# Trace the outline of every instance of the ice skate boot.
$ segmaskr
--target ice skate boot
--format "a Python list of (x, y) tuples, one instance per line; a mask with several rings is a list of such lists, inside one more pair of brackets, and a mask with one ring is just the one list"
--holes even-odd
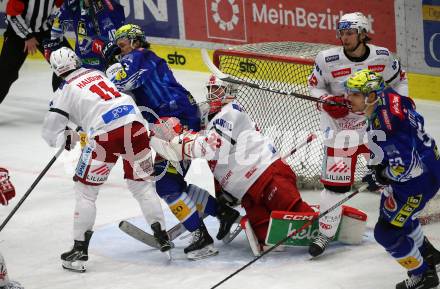
[(162, 252), (165, 252), (171, 249), (172, 247), (172, 245), (169, 239), (169, 237), (166, 231), (164, 230), (162, 230), (161, 225), (159, 222), (156, 222), (151, 225), (151, 229), (153, 230), (155, 241), (159, 244), (161, 253)]
[(318, 234), (318, 235), (309, 246), (309, 254), (313, 257), (315, 257), (321, 255), (325, 250), (329, 243), (331, 239), (321, 233)]
[(407, 279), (397, 284), (396, 285), (396, 289), (428, 289), (437, 288), (437, 287), (439, 283), (439, 279), (436, 271), (431, 268), (430, 269), (423, 273), (424, 274), (416, 275), (412, 275)]
[(216, 236), (217, 240), (222, 240), (230, 231), (232, 226), (235, 222), (240, 216), (240, 213), (236, 210), (226, 205), (220, 204), (218, 206), (217, 213), (217, 217), (220, 223), (219, 230)]
[(184, 253), (186, 254), (188, 259), (193, 260), (197, 260), (209, 257), (218, 254), (218, 250), (213, 246), (213, 242), (214, 242), (212, 238), (209, 234), (205, 226), (202, 222), (199, 228), (192, 233), (192, 240), (190, 245), (184, 249)]
[(78, 272), (82, 273), (86, 271), (85, 263), (88, 259), (88, 249), (89, 243), (93, 233), (93, 231), (86, 231), (84, 235), (85, 235), (85, 240), (83, 241), (74, 240), (74, 246), (70, 251), (66, 252), (61, 255), (62, 265), (63, 268), (71, 271)]

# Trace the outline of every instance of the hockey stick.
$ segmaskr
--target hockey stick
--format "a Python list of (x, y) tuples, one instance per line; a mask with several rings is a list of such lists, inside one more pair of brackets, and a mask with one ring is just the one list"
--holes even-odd
[(257, 89), (275, 93), (281, 94), (311, 101), (324, 104), (339, 106), (345, 106), (350, 108), (351, 106), (347, 105), (347, 104), (324, 100), (310, 96), (298, 93), (294, 91), (290, 91), (269, 86), (262, 85), (243, 80), (237, 79), (221, 71), (215, 65), (212, 61), (206, 49), (201, 49), (202, 57), (204, 63), (208, 68), (216, 77), (223, 81), (240, 85), (242, 85)]
[(303, 142), (299, 144), (289, 152), (287, 153), (283, 156), (282, 157), (283, 160), (291, 156), (297, 152), (300, 149), (306, 145), (310, 143), (317, 138), (316, 134), (312, 133), (307, 137), (307, 139), (303, 141)]
[(219, 282), (214, 285), (211, 289), (217, 288), (219, 286), (248, 267), (255, 262), (285, 242), (290, 238), (296, 235), (300, 232), (312, 225), (317, 218), (318, 220), (337, 208), (349, 200), (360, 192), (365, 191), (368, 185), (363, 185), (358, 189), (351, 193), (343, 199), (335, 204), (327, 210), (321, 213), (317, 216), (307, 222), (300, 228), (292, 232), (285, 237), (267, 250), (263, 252), (260, 256), (255, 257), (254, 259), (243, 266)]
[[(65, 144), (59, 148), (59, 149), (46, 166), (31, 185), (29, 188), (17, 204), (12, 210), (0, 226), (0, 231), (4, 230), (3, 229), (22, 204), (42, 178), (61, 154), (65, 148)], [(81, 128), (82, 127), (77, 127), (76, 131), (78, 132)]]

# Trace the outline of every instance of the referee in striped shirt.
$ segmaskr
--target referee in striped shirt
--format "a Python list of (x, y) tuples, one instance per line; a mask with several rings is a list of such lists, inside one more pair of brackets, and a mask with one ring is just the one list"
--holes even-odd
[[(3, 47), (0, 56), (0, 86), (0, 103), (4, 100), (13, 82), (17, 81), (19, 71), (29, 53), (32, 55), (39, 50), (44, 55), (43, 40), (50, 39), (51, 23), (50, 17), (54, 9), (61, 6), (63, 0), (9, 0), (6, 7), (7, 21), (7, 28), (4, 37)], [(55, 92), (61, 81), (54, 73), (52, 80), (52, 85)], [(65, 37), (62, 45), (70, 47)]]

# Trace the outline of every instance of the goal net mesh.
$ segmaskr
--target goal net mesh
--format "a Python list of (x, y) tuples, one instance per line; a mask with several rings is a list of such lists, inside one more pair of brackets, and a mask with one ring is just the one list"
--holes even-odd
[[(315, 133), (319, 138), (286, 159), (289, 164), (298, 176), (298, 187), (303, 188), (309, 188), (316, 189), (321, 187), (320, 178), (323, 154), (322, 137), (319, 126), (319, 112), (316, 108), (316, 102), (282, 94), (269, 92), (240, 85), (238, 89), (237, 98), (259, 127), (262, 133), (271, 137), (283, 156), (299, 143), (305, 140), (310, 133)], [(307, 85), (307, 78), (311, 73), (315, 58), (319, 51), (332, 47), (331, 45), (294, 42), (278, 42), (274, 43), (263, 43), (243, 45), (224, 50), (216, 50), (214, 54), (214, 62), (221, 71), (239, 79), (254, 83), (304, 95), (310, 95)], [(366, 169), (364, 158), (359, 157), (355, 180), (359, 181)]]
[[(273, 139), (282, 156), (287, 153), (299, 143), (305, 140), (310, 133), (315, 133), (318, 138), (310, 144), (302, 148), (286, 160), (298, 176), (298, 187), (304, 189), (316, 189), (321, 188), (320, 178), (323, 154), (323, 138), (319, 126), (319, 113), (316, 108), (316, 103), (311, 101), (241, 85), (238, 88), (237, 98), (259, 127), (263, 134), (267, 135)], [(268, 87), (310, 96), (307, 84), (307, 78), (311, 73), (316, 55), (321, 51), (335, 46), (330, 45), (295, 42), (273, 42), (242, 45), (227, 49), (215, 50), (214, 55), (214, 62), (219, 69), (237, 79)], [(440, 198), (438, 193), (435, 198), (429, 202), (419, 217), (422, 223), (430, 223), (440, 220)], [(366, 171), (366, 160), (360, 155), (356, 168), (355, 179), (355, 187), (359, 185), (360, 180)]]

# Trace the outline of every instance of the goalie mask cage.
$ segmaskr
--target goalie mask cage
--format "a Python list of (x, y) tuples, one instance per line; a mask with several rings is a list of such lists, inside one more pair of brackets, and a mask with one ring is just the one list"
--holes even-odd
[[(302, 141), (312, 132), (319, 137), (286, 160), (298, 176), (297, 184), (300, 189), (319, 189), (323, 187), (320, 181), (323, 153), (323, 138), (319, 124), (320, 113), (316, 108), (316, 103), (311, 101), (253, 88), (241, 84), (237, 88), (237, 98), (256, 123), (262, 133), (272, 138), (281, 155), (285, 154)], [(333, 47), (333, 45), (296, 42), (269, 42), (243, 45), (225, 49), (219, 49), (214, 52), (214, 64), (223, 72), (237, 79), (274, 88), (310, 96), (307, 84), (307, 78), (311, 73), (316, 55), (323, 50)], [(438, 221), (440, 217), (440, 197), (429, 202), (419, 218), (424, 223)], [(367, 170), (365, 159), (360, 155), (356, 168), (355, 179), (355, 187)]]

